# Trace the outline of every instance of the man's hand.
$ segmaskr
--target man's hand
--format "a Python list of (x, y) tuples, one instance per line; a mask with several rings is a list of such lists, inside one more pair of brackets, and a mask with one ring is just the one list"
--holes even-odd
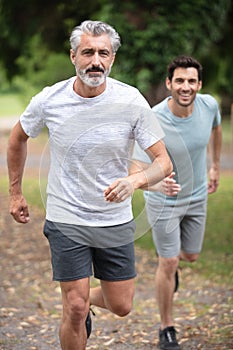
[(24, 224), (29, 222), (30, 218), (29, 215), (28, 206), (25, 199), (22, 195), (12, 195), (10, 201), (10, 213), (17, 222), (22, 223)]
[(114, 202), (118, 203), (123, 201), (134, 193), (134, 187), (130, 180), (134, 176), (130, 176), (126, 178), (122, 178), (118, 179), (111, 184), (106, 190), (105, 188), (104, 194), (105, 200), (109, 202)]
[(211, 167), (209, 173), (208, 191), (209, 194), (216, 192), (219, 184), (219, 169), (217, 169), (213, 167)]
[(180, 184), (177, 184), (175, 179), (173, 177), (175, 176), (175, 172), (172, 172), (170, 175), (163, 180), (159, 182), (156, 186), (157, 191), (161, 192), (166, 195), (169, 196), (174, 196), (178, 194), (181, 190), (181, 188)]

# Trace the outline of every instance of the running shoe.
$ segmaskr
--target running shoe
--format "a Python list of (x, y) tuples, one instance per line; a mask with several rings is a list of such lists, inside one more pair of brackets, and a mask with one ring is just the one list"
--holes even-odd
[(172, 326), (170, 327), (168, 327), (163, 330), (159, 330), (159, 349), (162, 350), (181, 350), (181, 348), (178, 343), (176, 339), (176, 331), (174, 327)]

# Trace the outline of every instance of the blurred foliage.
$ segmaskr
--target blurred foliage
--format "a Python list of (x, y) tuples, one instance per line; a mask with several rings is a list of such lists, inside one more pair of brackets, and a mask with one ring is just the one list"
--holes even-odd
[(5, 48), (0, 53), (0, 60), (6, 71), (6, 76), (20, 88), (31, 87), (31, 92), (40, 90), (43, 86), (68, 77), (74, 74), (73, 68), (69, 61), (69, 35), (74, 26), (86, 19), (96, 19), (108, 22), (115, 27), (122, 37), (122, 46), (119, 51), (112, 72), (112, 76), (123, 81), (138, 87), (146, 96), (151, 104), (158, 101), (157, 91), (165, 77), (167, 65), (171, 59), (180, 54), (187, 54), (192, 55), (201, 61), (205, 67), (204, 74), (204, 84), (214, 92), (232, 96), (233, 76), (231, 67), (232, 57), (232, 46), (230, 42), (233, 30), (232, 21), (232, 0), (190, 0), (185, 2), (181, 0), (148, 0), (142, 1), (122, 0), (106, 1), (108, 0), (85, 1), (85, 7), (80, 0), (76, 0), (67, 3), (63, 0), (24, 0), (24, 6), (16, 0), (0, 0), (0, 45)]
[[(68, 54), (63, 53), (49, 52), (43, 44), (40, 35), (36, 34), (27, 42), (24, 55), (18, 57), (16, 62), (20, 72), (12, 79), (14, 88), (15, 88), (22, 92), (23, 102), (28, 103), (31, 97), (45, 86), (53, 84), (61, 80), (66, 79), (74, 74), (74, 66), (70, 62)], [(38, 54), (31, 54), (33, 52)]]
[[(123, 39), (123, 45), (118, 54), (117, 60), (120, 64), (116, 68), (115, 76), (120, 79), (138, 87), (146, 96), (152, 105), (163, 98), (162, 82), (165, 78), (167, 64), (176, 56), (180, 54), (192, 55), (205, 63), (204, 68), (204, 87), (215, 93), (229, 93), (233, 99), (233, 80), (227, 72), (227, 68), (231, 70), (231, 64), (233, 57), (226, 41), (226, 51), (229, 50), (229, 55), (212, 57), (212, 49), (221, 52), (220, 41), (223, 48), (225, 41), (224, 36), (226, 32), (233, 33), (231, 10), (231, 1), (215, 1), (209, 2), (205, 0), (174, 1), (166, 0), (147, 1), (142, 3), (141, 1), (123, 1), (117, 0), (105, 6), (105, 13), (101, 12), (104, 20), (114, 25), (119, 31)], [(212, 73), (207, 76), (208, 62), (214, 65), (215, 80), (212, 79)], [(220, 83), (224, 80), (226, 89), (222, 90)], [(208, 77), (211, 78), (208, 83)]]

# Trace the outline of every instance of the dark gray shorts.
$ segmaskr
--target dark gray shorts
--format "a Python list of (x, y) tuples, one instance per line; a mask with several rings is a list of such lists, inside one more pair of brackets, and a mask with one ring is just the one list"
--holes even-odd
[[(130, 279), (136, 277), (134, 247), (134, 238), (135, 224), (133, 220), (125, 224), (108, 227), (90, 227), (75, 225), (62, 224), (53, 222), (46, 220), (44, 227), (44, 233), (48, 240), (50, 245), (52, 266), (53, 270), (53, 279), (57, 281), (70, 281), (85, 278), (91, 276), (93, 267), (95, 277), (102, 280), (111, 281), (118, 281)], [(80, 243), (75, 237), (82, 235), (88, 234), (92, 231), (95, 233), (105, 231), (105, 234), (110, 233), (125, 232), (129, 235), (128, 242), (122, 245), (118, 245), (111, 247), (98, 247), (87, 244)], [(77, 231), (79, 234), (75, 235)]]

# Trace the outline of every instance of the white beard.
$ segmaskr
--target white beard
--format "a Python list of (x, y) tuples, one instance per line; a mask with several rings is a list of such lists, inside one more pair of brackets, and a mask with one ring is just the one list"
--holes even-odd
[[(104, 82), (106, 78), (110, 73), (111, 69), (108, 70), (103, 73), (102, 72), (100, 77), (99, 74), (99, 72), (95, 73), (97, 74), (97, 76), (89, 76), (90, 73), (86, 73), (86, 70), (78, 70), (76, 67), (76, 72), (79, 77), (82, 81), (83, 83), (90, 87), (97, 87), (104, 83)], [(95, 74), (93, 71), (91, 74), (95, 75)]]

